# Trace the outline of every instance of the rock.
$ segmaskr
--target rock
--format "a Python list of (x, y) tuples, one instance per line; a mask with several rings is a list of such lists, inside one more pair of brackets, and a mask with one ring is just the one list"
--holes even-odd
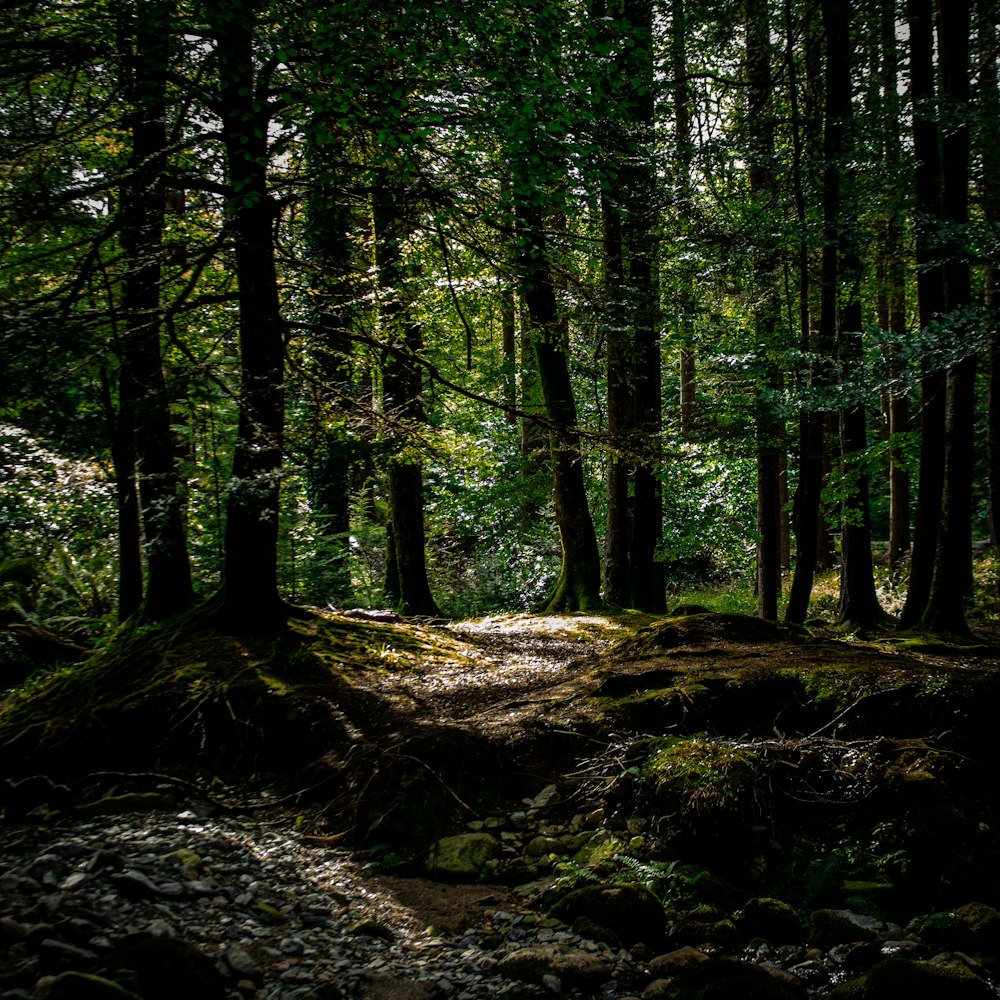
[(262, 976), (262, 971), (259, 965), (246, 949), (239, 946), (233, 946), (225, 950), (222, 957), (227, 967), (237, 979), (259, 982)]
[(165, 895), (161, 886), (156, 883), (148, 876), (142, 872), (130, 869), (119, 873), (112, 874), (110, 878), (120, 893), (130, 899), (156, 899)]
[(649, 965), (650, 971), (655, 975), (667, 978), (674, 977), (687, 968), (710, 959), (705, 953), (693, 947), (686, 946), (654, 958)]
[(98, 957), (97, 953), (89, 949), (83, 948), (61, 940), (50, 938), (45, 938), (40, 942), (38, 951), (47, 969), (51, 969), (53, 965), (57, 968), (71, 966), (88, 966), (97, 961)]
[(590, 953), (560, 945), (530, 945), (505, 955), (498, 963), (498, 971), (509, 978), (542, 985), (546, 976), (556, 976), (564, 986), (585, 989), (596, 989), (611, 977), (611, 968)]
[(348, 934), (373, 938), (379, 938), (388, 941), (393, 940), (394, 936), (393, 932), (383, 924), (375, 920), (369, 919), (363, 919), (355, 922), (349, 925), (347, 929)]
[(69, 971), (55, 977), (48, 986), (46, 995), (49, 1000), (138, 1000), (137, 995), (111, 979), (96, 975), (73, 971)]
[(884, 925), (878, 920), (848, 910), (828, 909), (820, 909), (811, 914), (809, 920), (808, 942), (812, 946), (824, 950), (828, 950), (838, 944), (868, 941), (875, 941)]
[(613, 933), (626, 948), (642, 941), (650, 945), (662, 942), (666, 925), (666, 917), (660, 901), (645, 887), (633, 884), (605, 886), (589, 886), (574, 890), (553, 906), (549, 912), (551, 916), (571, 925), (582, 916)]
[(435, 878), (451, 881), (474, 880), (482, 875), (487, 861), (496, 858), (500, 852), (500, 842), (490, 834), (481, 831), (451, 836), (438, 841), (431, 848), (426, 863), (427, 874)]
[(541, 790), (537, 795), (530, 799), (525, 799), (524, 803), (531, 808), (538, 809), (544, 808), (558, 801), (560, 797), (556, 784), (550, 784)]
[(661, 996), (666, 1000), (799, 1000), (804, 993), (790, 987), (760, 967), (730, 959), (712, 958), (707, 961), (693, 965), (681, 973)]
[(642, 994), (642, 1000), (658, 1000), (663, 997), (666, 996), (672, 985), (673, 979), (657, 979), (650, 983), (644, 990)]
[(991, 957), (1000, 958), (1000, 912), (983, 903), (969, 903), (955, 910), (931, 914), (913, 921), (908, 928), (911, 933), (915, 933), (925, 942), (935, 946), (981, 954)]
[(867, 974), (838, 985), (828, 994), (829, 1000), (893, 1000), (930, 997), (951, 1000), (995, 1000), (996, 994), (978, 977), (962, 965), (937, 966), (931, 963), (899, 958), (891, 958), (878, 963)]
[(193, 944), (182, 938), (150, 938), (118, 949), (104, 960), (108, 969), (126, 969), (134, 971), (142, 1000), (176, 1000), (179, 996), (187, 1000), (225, 1000), (224, 981), (214, 962)]
[(9, 916), (0, 917), (0, 948), (6, 948), (24, 939), (28, 933), (28, 927), (19, 921)]
[(762, 938), (775, 945), (782, 944), (799, 943), (803, 937), (801, 920), (797, 912), (788, 904), (780, 900), (766, 897), (757, 897), (747, 901), (735, 920), (736, 926), (744, 940)]

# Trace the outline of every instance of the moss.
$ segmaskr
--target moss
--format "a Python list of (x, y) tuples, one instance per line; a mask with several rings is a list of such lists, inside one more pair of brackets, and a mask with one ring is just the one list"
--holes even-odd
[(96, 975), (73, 971), (62, 973), (54, 978), (46, 993), (48, 1000), (139, 1000), (137, 995), (111, 979)]
[(943, 965), (900, 958), (890, 958), (877, 963), (865, 975), (839, 985), (828, 995), (833, 1000), (894, 1000), (898, 997), (946, 997), (950, 1000), (987, 1000), (995, 997), (994, 992), (969, 969), (961, 965)]
[(213, 961), (193, 944), (183, 939), (166, 937), (149, 939), (117, 949), (105, 959), (108, 968), (134, 971), (143, 1000), (175, 1000), (179, 995), (189, 1000), (225, 1000), (225, 984)]
[(647, 888), (633, 884), (590, 886), (573, 890), (550, 909), (549, 915), (575, 927), (577, 921), (583, 918), (609, 931), (628, 947), (641, 941), (653, 947), (662, 940), (666, 922), (663, 906)]
[(876, 922), (872, 920), (866, 920), (849, 911), (829, 909), (820, 909), (812, 913), (809, 918), (808, 941), (811, 947), (828, 950), (836, 945), (846, 943), (874, 941), (877, 937)]
[(793, 1000), (797, 995), (788, 987), (760, 967), (729, 959), (713, 958), (684, 970), (661, 996), (669, 1000), (772, 1000)]
[(802, 936), (802, 922), (796, 910), (782, 900), (766, 897), (757, 897), (747, 901), (736, 919), (736, 924), (744, 941), (761, 938), (775, 945), (800, 943)]

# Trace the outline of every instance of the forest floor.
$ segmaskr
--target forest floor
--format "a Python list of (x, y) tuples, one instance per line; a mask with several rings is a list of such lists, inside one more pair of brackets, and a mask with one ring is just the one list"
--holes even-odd
[[(124, 634), (101, 655), (0, 698), (0, 741), (12, 781), (0, 795), (9, 821), (54, 816), (61, 822), (123, 796), (153, 794), (171, 774), (223, 815), (245, 814), (302, 847), (341, 857), (370, 917), (414, 936), (430, 926), (447, 935), (490, 923), (494, 915), (544, 911), (574, 886), (641, 881), (667, 902), (671, 942), (734, 949), (732, 914), (749, 898), (778, 896), (806, 915), (817, 906), (852, 908), (901, 924), (918, 914), (974, 901), (1000, 904), (1000, 852), (991, 833), (1000, 819), (996, 786), (995, 706), (1000, 698), (1000, 651), (988, 626), (974, 645), (957, 646), (926, 637), (857, 636), (822, 627), (809, 632), (738, 615), (700, 613), (660, 619), (635, 614), (507, 615), (450, 624), (402, 622), (384, 613), (304, 614), (279, 639), (222, 637), (192, 629)], [(435, 844), (470, 833), (496, 840), (496, 849), (480, 870), (464, 877), (434, 869)]]

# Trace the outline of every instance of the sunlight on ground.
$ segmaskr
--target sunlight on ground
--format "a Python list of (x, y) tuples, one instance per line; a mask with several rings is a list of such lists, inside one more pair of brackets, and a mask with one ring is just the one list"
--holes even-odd
[(624, 630), (623, 626), (604, 616), (592, 615), (537, 615), (522, 613), (486, 617), (455, 623), (454, 627), (468, 633), (505, 631), (522, 633), (529, 632), (554, 635), (562, 635), (591, 630)]

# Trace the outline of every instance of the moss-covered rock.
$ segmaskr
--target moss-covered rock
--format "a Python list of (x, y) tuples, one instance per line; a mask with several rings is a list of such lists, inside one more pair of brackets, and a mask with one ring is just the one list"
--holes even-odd
[(441, 839), (432, 846), (426, 859), (426, 870), (431, 877), (451, 881), (475, 880), (483, 874), (487, 862), (497, 857), (500, 852), (500, 842), (490, 834), (481, 832), (459, 834)]
[(55, 976), (46, 994), (48, 1000), (139, 1000), (138, 995), (111, 979), (92, 974), (72, 971)]
[(876, 919), (847, 910), (837, 909), (821, 909), (813, 912), (809, 917), (808, 940), (811, 947), (828, 950), (838, 944), (873, 941), (877, 939), (881, 923)]
[(127, 969), (135, 974), (138, 990), (144, 1000), (177, 1000), (180, 996), (187, 1000), (225, 1000), (225, 983), (214, 962), (191, 942), (181, 938), (157, 937), (130, 944), (116, 950), (105, 959), (105, 968), (112, 970)]
[(801, 918), (795, 909), (783, 901), (767, 897), (757, 897), (747, 901), (736, 918), (735, 922), (742, 938), (747, 941), (756, 938), (762, 938), (773, 944), (790, 944), (799, 943), (802, 939), (803, 935)]
[(551, 908), (550, 915), (572, 926), (580, 918), (585, 918), (613, 933), (627, 948), (641, 941), (653, 947), (662, 941), (666, 923), (666, 917), (660, 901), (645, 887), (633, 884), (582, 887), (571, 892)]
[(578, 987), (582, 989), (596, 989), (611, 977), (611, 970), (607, 965), (588, 952), (556, 945), (530, 945), (503, 956), (496, 967), (501, 974), (520, 981), (541, 984), (546, 976), (555, 976), (566, 988)]
[(986, 984), (967, 968), (961, 965), (941, 965), (901, 958), (890, 958), (876, 964), (864, 975), (840, 984), (829, 994), (830, 1000), (914, 1000), (918, 998), (940, 998), (944, 1000), (988, 1000), (997, 996)]
[(800, 1000), (800, 993), (759, 967), (734, 960), (714, 958), (697, 964), (682, 972), (663, 995), (666, 1000), (743, 1000)]
[(908, 930), (917, 935), (928, 944), (938, 947), (980, 954), (992, 958), (1000, 958), (1000, 911), (982, 903), (968, 903), (954, 910), (937, 912), (917, 918), (909, 925)]

